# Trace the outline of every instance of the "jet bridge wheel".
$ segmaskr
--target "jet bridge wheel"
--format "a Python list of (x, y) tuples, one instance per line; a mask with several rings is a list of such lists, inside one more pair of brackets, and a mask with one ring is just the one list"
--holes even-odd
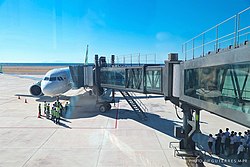
[(99, 110), (102, 114), (103, 113), (111, 109), (111, 105), (109, 103), (105, 103), (101, 105), (100, 104)]
[(99, 108), (99, 111), (102, 113), (106, 112), (108, 109), (107, 105), (102, 104)]

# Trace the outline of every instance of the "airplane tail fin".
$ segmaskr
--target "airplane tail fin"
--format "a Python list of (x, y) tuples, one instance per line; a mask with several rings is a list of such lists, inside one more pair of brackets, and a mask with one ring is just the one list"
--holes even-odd
[(87, 46), (85, 58), (85, 60), (84, 64), (87, 65), (88, 65), (88, 44)]

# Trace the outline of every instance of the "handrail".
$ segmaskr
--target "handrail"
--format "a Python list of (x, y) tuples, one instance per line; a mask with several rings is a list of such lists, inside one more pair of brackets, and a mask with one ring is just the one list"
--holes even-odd
[(238, 13), (239, 14), (243, 13), (248, 10), (250, 9), (250, 7), (247, 8)]
[(245, 27), (241, 29), (238, 30), (238, 32), (240, 32), (250, 28), (250, 26), (246, 26), (248, 27)]
[[(137, 103), (144, 111), (148, 111), (148, 109), (144, 103), (140, 100), (138, 98), (134, 98), (134, 99)], [(133, 92), (129, 92), (135, 97), (137, 97), (135, 93)]]
[(213, 29), (214, 29), (220, 25), (224, 24), (225, 23), (233, 18), (234, 18), (237, 16), (235, 15), (229, 18), (214, 26), (205, 31), (204, 31), (198, 35), (189, 40), (185, 42), (184, 43), (184, 44), (189, 42), (193, 40), (194, 39), (195, 39), (200, 36), (212, 30)]
[[(241, 41), (242, 43), (242, 38), (239, 37), (246, 36), (247, 40), (248, 39), (248, 35), (250, 32), (250, 25), (247, 26), (243, 28), (239, 27), (241, 26), (240, 24), (242, 20), (241, 16), (244, 12), (249, 11), (250, 11), (250, 6), (242, 11), (237, 13), (237, 14), (232, 16), (216, 25), (199, 34), (187, 41), (182, 44), (182, 53), (184, 54), (185, 60), (186, 61), (188, 57), (192, 56), (194, 60), (196, 51), (201, 48), (202, 49), (197, 51), (202, 52), (202, 53), (197, 55), (203, 55), (204, 57), (205, 51), (206, 53), (205, 49), (208, 50), (207, 46), (212, 43), (214, 43), (214, 50), (216, 54), (221, 44), (233, 39), (232, 44), (235, 48), (240, 45)], [(221, 30), (221, 26), (229, 21), (233, 21), (231, 26), (234, 30), (234, 31), (223, 36), (219, 36), (219, 30), (220, 32), (224, 29), (222, 28)], [(212, 30), (215, 30), (215, 39), (209, 40), (208, 43), (204, 37), (209, 38), (205, 35)], [(240, 33), (247, 30), (249, 30), (249, 31), (243, 34)], [(200, 44), (195, 44), (195, 43), (198, 38), (199, 38), (198, 43)], [(226, 39), (224, 38), (227, 38), (231, 36), (233, 36), (232, 38)], [(220, 41), (223, 39), (225, 39), (226, 40)]]

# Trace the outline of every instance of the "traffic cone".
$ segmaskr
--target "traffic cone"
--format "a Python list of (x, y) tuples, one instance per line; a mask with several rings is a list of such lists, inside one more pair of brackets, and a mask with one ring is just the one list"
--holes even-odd
[(25, 103), (28, 103), (27, 100), (28, 99), (25, 99)]
[(18, 99), (20, 99), (20, 96), (18, 96)]

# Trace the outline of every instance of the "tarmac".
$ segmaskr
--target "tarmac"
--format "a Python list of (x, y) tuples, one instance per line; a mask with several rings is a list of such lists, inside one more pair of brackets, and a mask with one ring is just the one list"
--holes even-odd
[[(156, 95), (148, 95), (138, 94), (141, 100), (148, 107), (148, 120), (140, 120), (119, 93), (115, 94), (121, 101), (114, 106), (112, 103), (112, 109), (104, 113), (100, 113), (96, 107), (89, 108), (84, 106), (84, 100), (78, 102), (74, 105), (78, 108), (77, 113), (66, 114), (66, 118), (63, 118), (59, 126), (44, 117), (38, 118), (38, 104), (43, 102), (47, 98), (51, 101), (56, 100), (45, 97), (37, 98), (29, 95), (29, 88), (35, 81), (31, 77), (42, 77), (40, 76), (34, 76), (24, 77), (2, 74), (0, 75), (0, 167), (32, 167), (36, 166), (55, 167), (71, 167), (84, 166), (88, 167), (133, 166), (180, 167), (185, 166), (190, 166), (187, 160), (174, 156), (174, 149), (169, 147), (170, 142), (177, 142), (180, 140), (174, 137), (174, 126), (181, 126), (183, 121), (177, 118), (175, 109), (173, 104), (168, 101), (164, 101), (162, 96)], [(205, 111), (201, 111), (201, 133), (196, 137), (197, 143), (203, 150), (205, 157), (205, 166), (239, 166), (234, 162), (226, 163), (221, 161), (226, 157), (209, 156), (205, 151), (206, 149), (207, 135), (211, 133), (216, 134), (220, 128), (224, 130), (227, 126), (231, 130), (244, 132), (248, 128), (212, 114)], [(71, 98), (77, 98), (76, 94), (84, 93), (84, 90), (74, 90), (64, 95), (61, 101), (63, 104)], [(249, 166), (249, 160), (241, 166)], [(179, 108), (177, 112), (182, 117), (181, 111)]]

